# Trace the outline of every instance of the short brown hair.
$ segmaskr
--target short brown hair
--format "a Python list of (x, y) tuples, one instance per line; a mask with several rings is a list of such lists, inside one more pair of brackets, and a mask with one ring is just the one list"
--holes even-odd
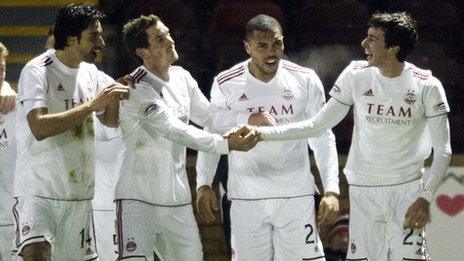
[(5, 57), (9, 55), (9, 52), (6, 46), (1, 42), (0, 43), (0, 56), (1, 56)]
[(153, 14), (147, 16), (141, 15), (141, 16), (126, 23), (123, 28), (123, 38), (126, 48), (130, 54), (136, 56), (135, 52), (139, 48), (148, 48), (149, 44), (148, 39), (148, 35), (146, 31), (150, 26), (156, 25), (160, 21), (161, 21), (159, 17)]

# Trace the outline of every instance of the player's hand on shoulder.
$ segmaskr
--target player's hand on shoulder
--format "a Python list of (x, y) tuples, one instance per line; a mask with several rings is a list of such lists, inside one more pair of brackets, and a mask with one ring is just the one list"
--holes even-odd
[(319, 212), (317, 217), (320, 225), (328, 225), (333, 223), (336, 219), (338, 217), (340, 208), (339, 207), (339, 203), (338, 194), (331, 192), (326, 192), (319, 205)]
[(3, 86), (0, 86), (0, 113), (2, 114), (6, 114), (14, 110), (15, 108), (17, 97), (17, 93), (6, 83), (4, 83)]
[(429, 221), (430, 219), (430, 202), (423, 198), (419, 197), (408, 209), (405, 218), (404, 228), (407, 229), (407, 228), (412, 229), (423, 229)]
[(120, 84), (128, 86), (134, 89), (136, 88), (135, 83), (134, 77), (128, 74), (125, 75), (117, 79), (116, 82), (120, 83)]
[(267, 112), (262, 112), (260, 113), (254, 113), (250, 115), (248, 120), (248, 124), (254, 126), (275, 126), (277, 122), (276, 123), (276, 119)]
[(257, 132), (256, 128), (248, 125), (243, 125), (236, 127), (231, 130), (224, 135), (228, 140), (229, 147), (229, 151), (235, 150), (240, 151), (247, 151), (251, 149), (261, 140), (261, 135)]
[(219, 210), (219, 206), (216, 194), (210, 186), (205, 185), (200, 187), (197, 191), (196, 204), (197, 210), (201, 219), (208, 223), (214, 222), (216, 218), (216, 214)]
[(116, 82), (110, 85), (99, 93), (91, 103), (91, 107), (93, 111), (99, 111), (106, 107), (108, 105), (112, 103), (117, 102), (124, 99), (128, 99), (129, 97), (129, 87)]

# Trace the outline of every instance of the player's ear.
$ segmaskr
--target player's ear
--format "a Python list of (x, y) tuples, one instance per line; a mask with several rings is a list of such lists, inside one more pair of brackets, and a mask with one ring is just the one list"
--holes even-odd
[(251, 48), (250, 43), (246, 40), (243, 41), (246, 52), (250, 55), (251, 55)]
[(401, 47), (397, 45), (395, 46), (389, 47), (389, 50), (388, 51), (393, 54), (395, 55), (399, 52), (400, 48)]
[(66, 45), (70, 47), (70, 46), (77, 45), (79, 42), (79, 40), (77, 36), (68, 36), (66, 39)]

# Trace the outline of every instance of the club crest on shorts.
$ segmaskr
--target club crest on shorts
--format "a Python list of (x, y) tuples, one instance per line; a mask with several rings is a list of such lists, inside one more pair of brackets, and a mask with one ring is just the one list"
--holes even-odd
[(158, 105), (154, 104), (151, 104), (147, 106), (145, 110), (145, 115), (148, 116), (152, 114), (154, 112), (159, 108)]
[(408, 90), (404, 97), (404, 101), (408, 104), (411, 105), (415, 103), (417, 99), (416, 94), (415, 96), (414, 91), (412, 91)]
[(341, 89), (336, 85), (335, 84), (332, 88), (332, 92), (335, 94), (339, 95), (341, 93)]
[(31, 228), (30, 227), (26, 222), (25, 226), (24, 224), (21, 230), (22, 235), (25, 236), (29, 233)]
[(127, 242), (126, 246), (126, 250), (129, 252), (132, 252), (136, 250), (137, 249), (137, 245), (134, 241), (131, 241)]
[(354, 254), (356, 252), (357, 248), (354, 242), (351, 242), (350, 247), (351, 253)]

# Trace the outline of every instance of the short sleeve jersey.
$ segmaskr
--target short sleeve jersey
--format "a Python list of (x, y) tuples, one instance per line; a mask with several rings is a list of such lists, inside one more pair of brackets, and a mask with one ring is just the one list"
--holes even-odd
[(354, 130), (348, 160), (344, 171), (350, 184), (373, 186), (397, 184), (418, 178), (421, 174), (424, 159), (430, 155), (431, 146), (425, 119), (448, 113), (449, 107), (442, 84), (427, 70), (422, 70), (409, 63), (405, 63), (404, 69), (400, 76), (393, 78), (383, 76), (376, 67), (370, 67), (366, 61), (354, 61), (342, 72), (329, 94), (335, 99), (344, 104), (353, 106), (354, 118)]
[(93, 65), (83, 62), (77, 68), (73, 69), (66, 66), (56, 57), (55, 50), (51, 49), (30, 61), (22, 70), (19, 81), (19, 98), (17, 132), (18, 165), (15, 176), (15, 196), (35, 196), (63, 200), (79, 200), (92, 199), (94, 192), (94, 135), (93, 118), (91, 114), (77, 126), (57, 135), (38, 141), (34, 138), (27, 121), (27, 114), (33, 109), (46, 107), (49, 114), (64, 112), (93, 99), (97, 93), (106, 84), (107, 77)]

